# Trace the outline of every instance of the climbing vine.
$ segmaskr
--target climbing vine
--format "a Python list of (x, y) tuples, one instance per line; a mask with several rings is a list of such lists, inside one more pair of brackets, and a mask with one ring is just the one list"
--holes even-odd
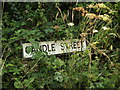
[[(120, 10), (119, 6), (120, 4), (119, 2), (113, 3), (108, 2), (104, 3), (68, 3), (70, 2), (64, 3), (48, 3), (44, 2), (38, 3), (33, 3), (27, 2), (23, 3), (13, 2), (4, 3), (3, 13), (2, 20), (3, 18), (2, 27), (2, 50), (3, 48), (2, 55), (2, 66), (3, 88), (8, 88), (12, 89), (19, 88), (43, 88), (47, 89), (58, 88), (120, 88), (120, 60), (119, 62), (120, 54), (120, 35), (119, 28), (120, 16), (119, 14)], [(33, 57), (28, 59), (23, 58), (22, 53), (23, 55), (22, 48), (22, 43), (27, 42), (32, 43), (33, 47), (37, 49), (38, 42), (45, 41), (67, 40), (70, 39), (78, 39), (87, 40), (87, 47), (85, 51), (75, 52), (58, 55), (48, 55), (44, 53), (46, 52), (37, 51)], [(28, 51), (31, 52), (30, 48)]]

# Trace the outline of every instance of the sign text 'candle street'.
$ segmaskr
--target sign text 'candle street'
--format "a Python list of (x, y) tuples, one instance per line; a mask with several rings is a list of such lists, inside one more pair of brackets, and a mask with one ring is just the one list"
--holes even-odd
[[(49, 53), (47, 54), (50, 55), (59, 54), (71, 52), (78, 51), (84, 51), (86, 48), (86, 41), (85, 40), (83, 41), (78, 39), (74, 39), (72, 40), (58, 41), (53, 41), (39, 42), (39, 47), (38, 51), (41, 51)], [(27, 48), (32, 46), (32, 44), (30, 43), (24, 43), (22, 44), (23, 48), (23, 57), (25, 58), (29, 58), (33, 56), (31, 52), (29, 53), (27, 52)], [(32, 51), (33, 52), (36, 50), (33, 48)]]

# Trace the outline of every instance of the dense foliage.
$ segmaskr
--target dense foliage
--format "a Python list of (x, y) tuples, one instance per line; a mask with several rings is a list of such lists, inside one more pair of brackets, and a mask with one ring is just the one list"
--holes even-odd
[[(120, 2), (115, 3), (108, 3), (110, 2), (102, 3), (70, 3), (72, 2), (64, 3), (44, 3), (46, 2), (40, 3), (16, 3), (10, 2), (8, 3), (4, 3), (3, 12), (3, 16), (2, 45), (3, 51), (2, 55), (2, 59), (3, 65), (2, 63), (3, 83), (3, 88), (9, 88), (13, 89), (18, 88), (44, 88), (48, 89), (55, 88), (120, 88), (120, 32), (120, 28), (119, 24), (120, 20)], [(34, 52), (36, 53), (32, 58), (26, 59), (22, 57), (22, 47), (21, 43), (28, 42), (32, 43), (33, 46), (36, 50), (38, 47), (38, 42), (43, 41), (61, 40), (76, 39), (76, 38), (81, 39), (87, 39), (87, 49), (82, 52), (76, 52), (58, 55), (47, 55), (40, 51)]]

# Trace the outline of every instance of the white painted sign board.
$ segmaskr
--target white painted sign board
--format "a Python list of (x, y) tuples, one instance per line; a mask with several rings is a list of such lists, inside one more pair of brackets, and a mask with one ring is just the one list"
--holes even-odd
[[(84, 51), (86, 48), (86, 41), (85, 40), (83, 41), (78, 39), (74, 39), (72, 40), (58, 41), (51, 41), (39, 42), (39, 47), (40, 47), (39, 51), (44, 51), (48, 53), (48, 55), (60, 54), (65, 53), (77, 51)], [(24, 43), (22, 44), (23, 48), (23, 57), (26, 58), (31, 58), (33, 55), (31, 53), (27, 53), (26, 49), (28, 49), (26, 48), (32, 46), (32, 44), (30, 43)]]

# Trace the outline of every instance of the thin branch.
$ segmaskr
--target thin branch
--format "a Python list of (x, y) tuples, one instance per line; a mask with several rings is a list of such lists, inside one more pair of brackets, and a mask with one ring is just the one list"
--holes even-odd
[(109, 56), (105, 53), (98, 49), (95, 45), (91, 45), (93, 49), (94, 49), (99, 53), (107, 57), (110, 62), (113, 67), (114, 65), (112, 61), (111, 61)]
[(30, 70), (22, 77), (21, 82), (25, 76), (31, 71), (32, 71), (41, 59), (40, 57), (38, 60)]
[(60, 13), (61, 15), (62, 20), (65, 21), (63, 19), (63, 15), (61, 10), (56, 4), (56, 7)]

